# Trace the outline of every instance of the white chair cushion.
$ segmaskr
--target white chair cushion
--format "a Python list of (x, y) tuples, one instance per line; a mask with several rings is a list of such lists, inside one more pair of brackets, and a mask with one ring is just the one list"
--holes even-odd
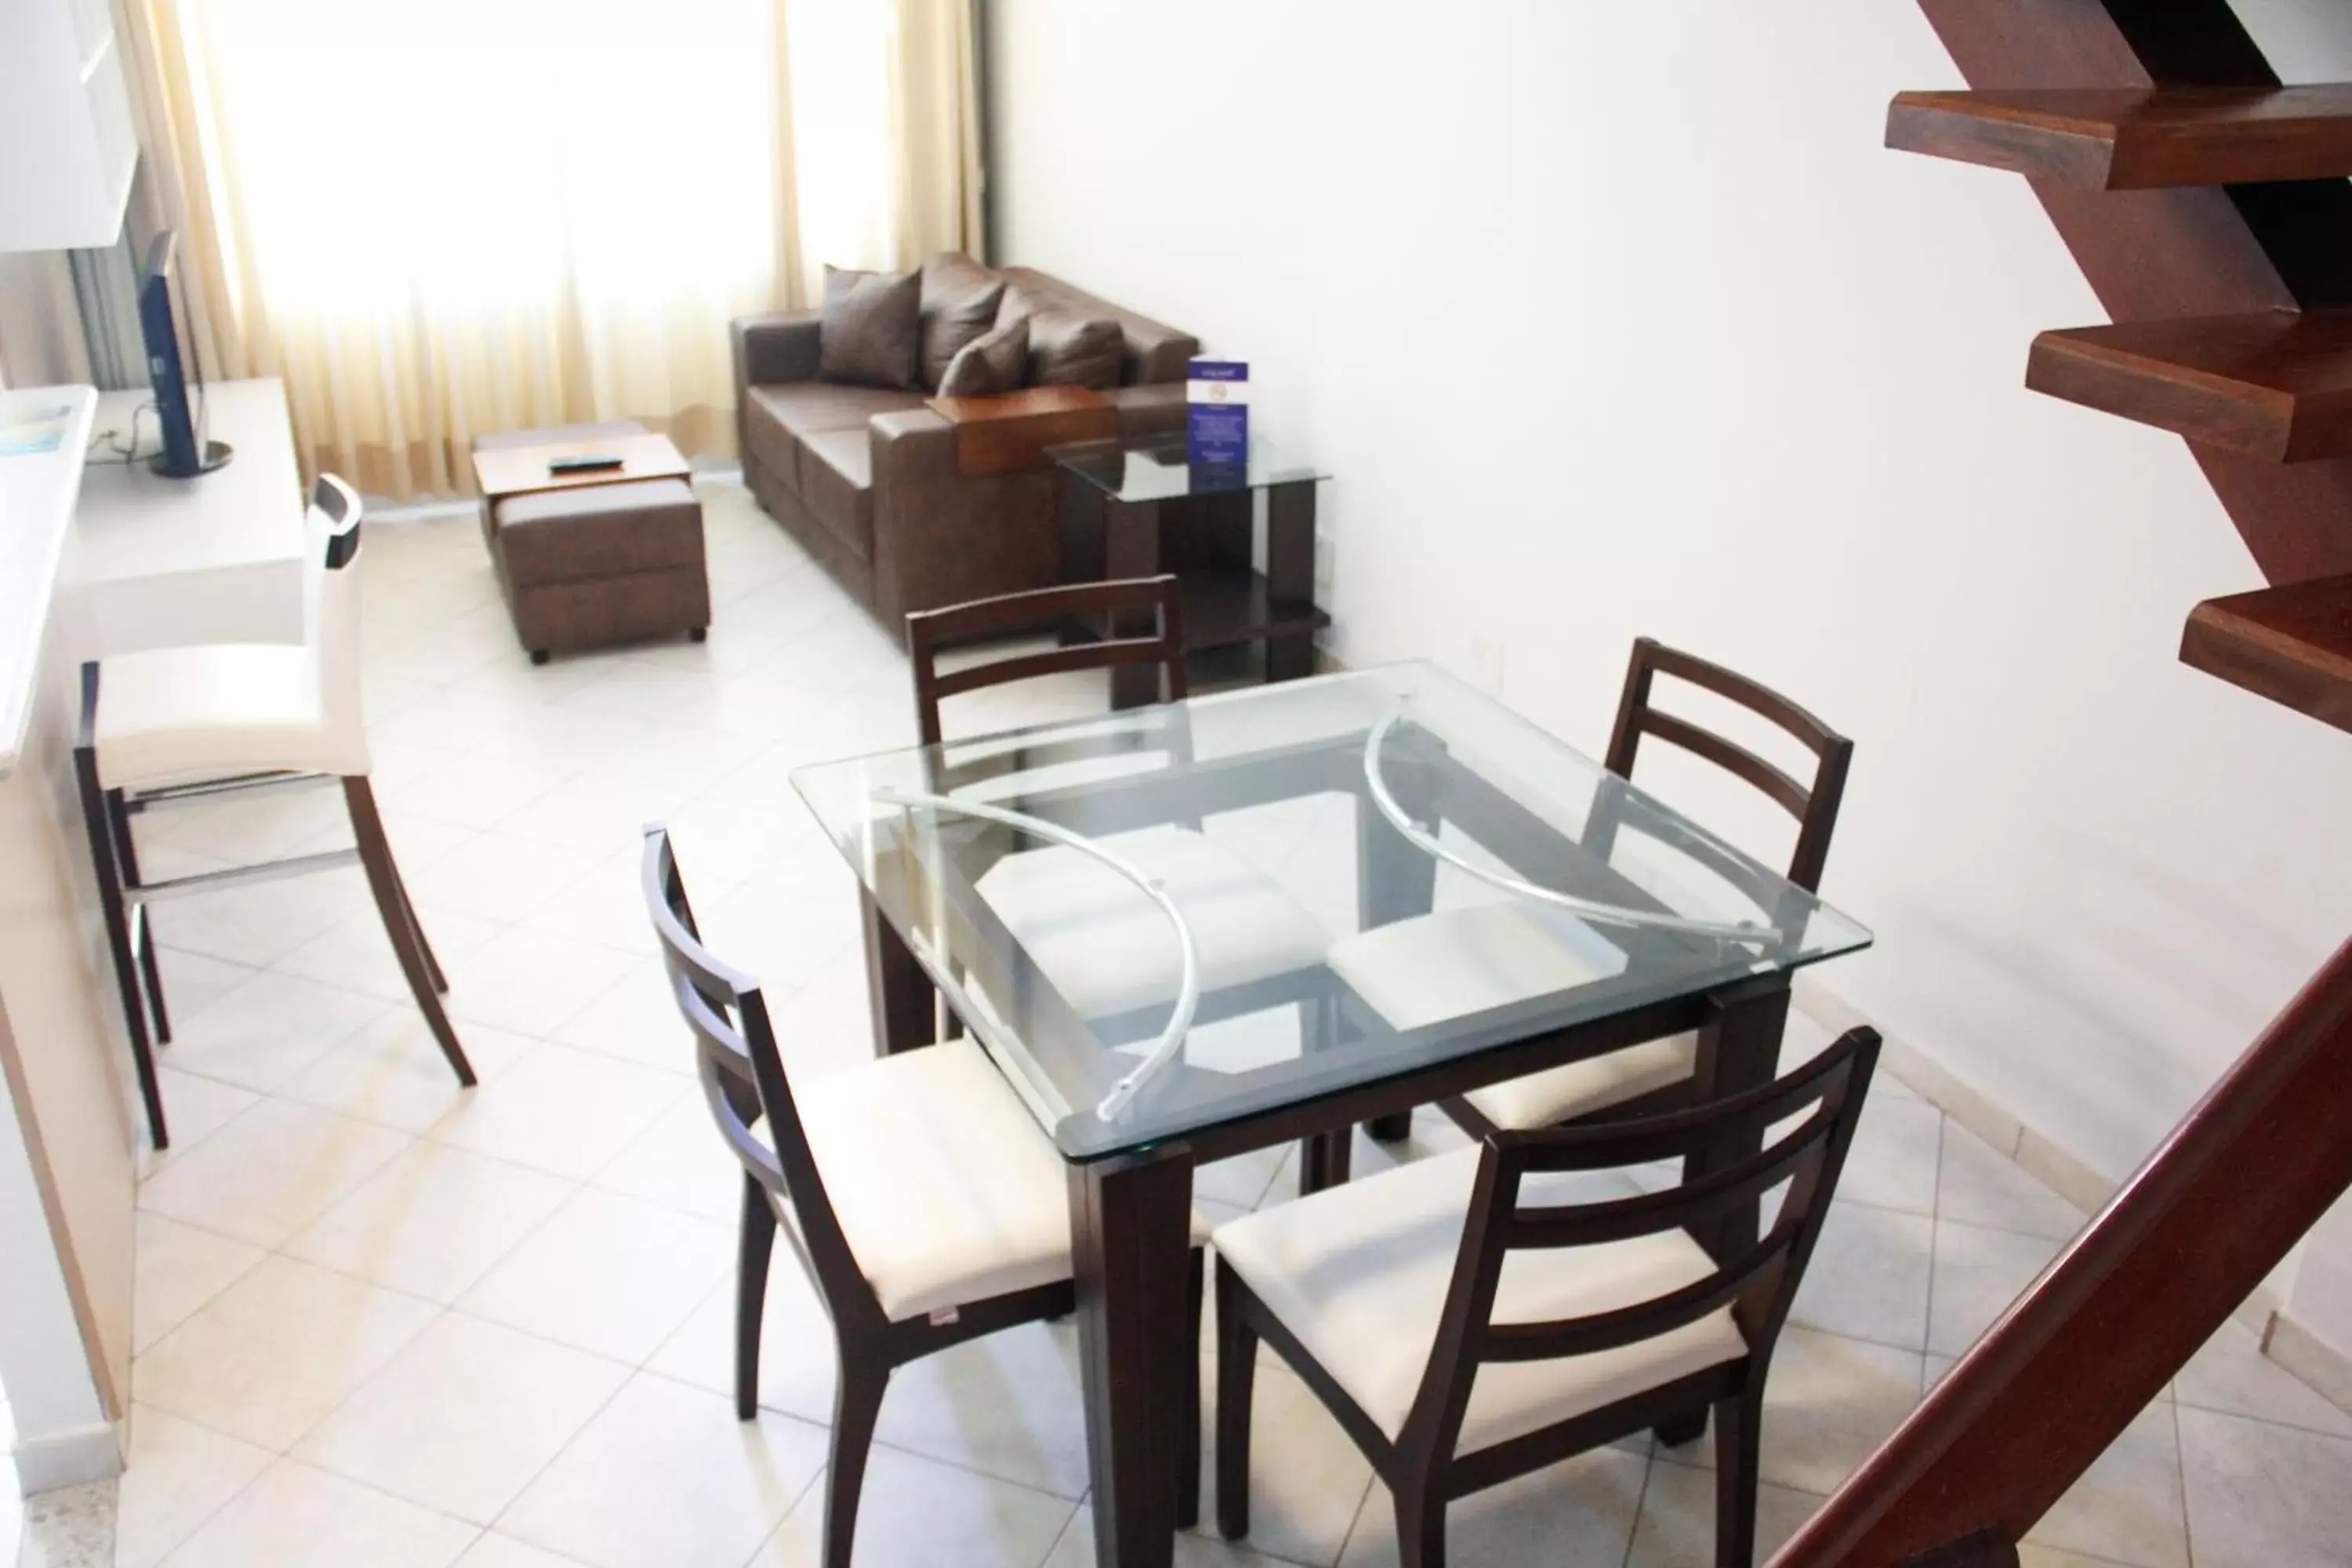
[[(992, 1061), (972, 1041), (961, 1038), (892, 1056), (796, 1087), (795, 1095), (811, 1148), (845, 1237), (886, 1314), (896, 1321), (1072, 1277), (1072, 1262), (1066, 1164)], [(1194, 1215), (1193, 1240), (1206, 1239), (1208, 1225)]]
[[(1225, 1224), (1212, 1237), (1218, 1253), (1372, 1420), (1393, 1439), (1402, 1429), (1433, 1351), (1482, 1151), (1472, 1149), (1418, 1162)], [(1456, 1447), (1458, 1455), (1475, 1452), (1747, 1354), (1746, 1343), (1727, 1308), (1654, 1339), (1591, 1354), (1545, 1361), (1488, 1363), (1479, 1368)], [(1686, 1233), (1675, 1231), (1595, 1246), (1513, 1252), (1505, 1263), (1492, 1318), (1498, 1322), (1539, 1321), (1587, 1315), (1649, 1300), (1710, 1274), (1712, 1262)], [(1522, 1205), (1630, 1196), (1639, 1190), (1616, 1171), (1529, 1177), (1522, 1185)]]
[(1471, 1091), (1464, 1099), (1497, 1129), (1531, 1130), (1549, 1127), (1689, 1079), (1696, 1070), (1697, 1036), (1684, 1033)]
[(1563, 910), (1517, 900), (1471, 905), (1406, 919), (1338, 942), (1328, 953), (1328, 965), (1393, 1027), (1406, 1031), (1582, 985), (1623, 973), (1627, 961), (1624, 952)]
[[(1465, 907), (1402, 921), (1339, 942), (1328, 956), (1331, 968), (1391, 1025), (1402, 1031), (1569, 989), (1622, 973), (1628, 960), (1621, 950), (1566, 910), (1515, 900)], [(1689, 1078), (1696, 1062), (1696, 1037), (1685, 1034), (1475, 1091), (1465, 1098), (1498, 1128), (1543, 1128)]]
[[(1127, 879), (1078, 850), (1052, 846), (1006, 856), (978, 879), (977, 889), (1055, 987), (1083, 1016), (1106, 1016), (1168, 1001), (1178, 991), (1181, 967), (1179, 942), (1164, 914)], [(1196, 832), (1170, 825), (1103, 837), (1100, 845), (1162, 884), (1193, 931), (1204, 992), (1319, 965), (1330, 943), (1330, 934), (1307, 910), (1244, 860)]]
[(94, 735), (100, 777), (108, 788), (142, 788), (247, 773), (288, 770), (364, 775), (370, 769), (364, 732), (355, 720), (332, 723), (322, 710), (320, 676), (310, 652), (299, 645), (221, 645), (156, 649), (107, 658), (101, 665)]

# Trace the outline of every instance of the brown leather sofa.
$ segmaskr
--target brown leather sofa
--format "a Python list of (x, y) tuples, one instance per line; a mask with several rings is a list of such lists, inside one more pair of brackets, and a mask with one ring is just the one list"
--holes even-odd
[[(758, 500), (898, 637), (908, 613), (983, 596), (1048, 585), (1058, 580), (1057, 487), (1051, 467), (978, 477), (958, 472), (953, 427), (924, 405), (929, 394), (818, 381), (820, 310), (739, 318), (731, 323), (740, 445), (745, 479)], [(1136, 437), (1182, 428), (1187, 363), (1199, 352), (1197, 339), (1094, 298), (1033, 268), (1007, 268), (997, 274), (1015, 287), (1089, 316), (1118, 321), (1126, 348), (1120, 385), (1104, 395), (1118, 408), (1122, 435)]]

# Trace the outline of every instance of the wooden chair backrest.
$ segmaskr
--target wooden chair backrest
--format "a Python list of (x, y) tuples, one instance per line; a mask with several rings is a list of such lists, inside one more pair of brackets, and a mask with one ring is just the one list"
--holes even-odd
[[(1061, 672), (1156, 662), (1163, 672), (1166, 700), (1180, 700), (1187, 696), (1181, 605), (1177, 579), (1171, 575), (1078, 584), (1002, 595), (908, 615), (907, 623), (919, 731), (925, 745), (942, 742), (940, 703), (947, 696)], [(975, 637), (1035, 628), (1041, 625), (1098, 616), (1104, 635), (1097, 640), (1003, 658), (942, 674), (937, 655), (942, 647)], [(1149, 636), (1121, 631), (1122, 618), (1141, 611), (1156, 611), (1157, 630)]]
[[(1787, 873), (1790, 880), (1809, 891), (1818, 891), (1850, 764), (1853, 744), (1801, 707), (1752, 679), (1723, 667), (1643, 637), (1635, 640), (1605, 763), (1610, 771), (1629, 780), (1642, 737), (1646, 734), (1694, 752), (1756, 787), (1798, 819), (1799, 832)], [(1817, 763), (1810, 786), (1748, 748), (1652, 704), (1653, 681), (1659, 673), (1687, 681), (1751, 710), (1790, 733), (1813, 752)]]

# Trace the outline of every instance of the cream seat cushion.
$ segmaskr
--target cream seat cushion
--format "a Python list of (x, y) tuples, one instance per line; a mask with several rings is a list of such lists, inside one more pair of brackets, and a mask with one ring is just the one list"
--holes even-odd
[(100, 775), (107, 788), (139, 788), (244, 773), (286, 770), (363, 774), (370, 771), (364, 732), (355, 724), (331, 724), (322, 710), (320, 681), (314, 656), (302, 645), (220, 645), (155, 649), (107, 658), (101, 666), (94, 735)]
[[(1627, 958), (1612, 942), (1564, 910), (1527, 901), (1479, 904), (1412, 918), (1342, 941), (1330, 952), (1329, 966), (1393, 1026), (1404, 1031), (1570, 989), (1622, 973)], [(1469, 1092), (1470, 1104), (1498, 1128), (1527, 1129), (1549, 1126), (1685, 1080), (1695, 1071), (1696, 1037), (1685, 1033)]]
[[(1066, 1164), (991, 1060), (971, 1040), (960, 1038), (889, 1057), (795, 1088), (795, 1099), (826, 1192), (852, 1251), (887, 1317), (899, 1321), (1070, 1278), (1073, 1268)], [(1196, 1215), (1192, 1222), (1195, 1243), (1206, 1238), (1208, 1225)]]
[[(1052, 846), (1006, 856), (978, 879), (977, 889), (1050, 981), (1083, 1016), (1100, 1017), (1166, 1002), (1178, 992), (1181, 966), (1179, 942), (1165, 915), (1127, 879), (1077, 849)], [(1099, 838), (1100, 845), (1162, 884), (1193, 931), (1204, 992), (1319, 965), (1330, 945), (1330, 934), (1306, 909), (1246, 861), (1192, 829), (1168, 825)]]
[[(1384, 1433), (1401, 1433), (1433, 1354), (1482, 1150), (1471, 1149), (1412, 1163), (1223, 1225), (1212, 1237), (1218, 1253)], [(1746, 1343), (1727, 1308), (1654, 1339), (1591, 1354), (1544, 1361), (1486, 1363), (1478, 1370), (1455, 1452), (1469, 1454), (1747, 1354)], [(1714, 1268), (1700, 1246), (1678, 1230), (1597, 1246), (1514, 1251), (1505, 1262), (1493, 1313), (1495, 1322), (1541, 1321), (1591, 1314), (1649, 1300), (1709, 1275)], [(1618, 1172), (1531, 1176), (1522, 1185), (1521, 1206), (1632, 1196), (1640, 1190)]]

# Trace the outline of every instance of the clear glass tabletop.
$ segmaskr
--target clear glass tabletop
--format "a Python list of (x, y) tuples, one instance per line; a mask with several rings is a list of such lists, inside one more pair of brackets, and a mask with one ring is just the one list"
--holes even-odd
[(1695, 997), (1868, 945), (1864, 928), (1475, 689), (1425, 664), (1404, 664), (1220, 693), (1107, 716), (800, 769), (793, 780), (891, 925), (1070, 1159), (1105, 1156), (1660, 1003)]
[(1139, 441), (1106, 440), (1066, 444), (1047, 448), (1046, 456), (1059, 468), (1089, 482), (1115, 500), (1142, 502), (1258, 489), (1279, 484), (1319, 481), (1331, 476), (1315, 466), (1292, 462), (1261, 438), (1250, 441), (1246, 465), (1193, 465), (1187, 462), (1186, 437), (1179, 433)]

